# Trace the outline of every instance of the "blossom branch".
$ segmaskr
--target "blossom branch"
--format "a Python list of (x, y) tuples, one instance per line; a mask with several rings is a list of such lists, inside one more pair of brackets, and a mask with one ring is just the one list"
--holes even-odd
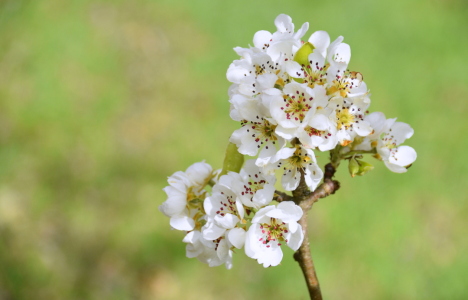
[(320, 287), (311, 255), (308, 236), (307, 232), (307, 212), (304, 212), (303, 217), (299, 220), (299, 224), (301, 225), (304, 232), (304, 237), (303, 242), (301, 246), (294, 254), (294, 258), (299, 264), (301, 268), (305, 278), (309, 293), (310, 299), (317, 300), (321, 300), (322, 298)]
[(330, 162), (325, 167), (324, 181), (316, 190), (307, 197), (302, 199), (299, 205), (300, 205), (303, 210), (306, 211), (310, 210), (313, 204), (319, 200), (319, 199), (324, 198), (335, 193), (339, 189), (340, 185), (338, 181), (332, 179), (336, 171)]
[(289, 201), (293, 201), (294, 198), (291, 196), (283, 192), (276, 190), (274, 196), (274, 200), (278, 201), (276, 202)]
[(304, 233), (304, 239), (301, 246), (294, 254), (294, 258), (299, 264), (304, 275), (309, 292), (310, 299), (318, 300), (322, 299), (320, 287), (311, 254), (308, 236), (307, 212), (311, 209), (312, 205), (320, 199), (328, 196), (334, 193), (340, 186), (338, 181), (332, 180), (336, 170), (330, 162), (325, 167), (324, 181), (314, 192), (310, 192), (305, 182), (304, 173), (301, 171), (301, 181), (297, 189), (293, 192), (295, 204), (298, 204), (303, 209), (304, 213), (299, 222)]

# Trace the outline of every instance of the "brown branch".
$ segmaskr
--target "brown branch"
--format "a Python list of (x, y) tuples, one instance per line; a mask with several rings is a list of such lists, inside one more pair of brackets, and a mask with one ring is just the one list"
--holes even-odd
[(303, 242), (299, 249), (294, 253), (294, 258), (299, 264), (301, 268), (306, 281), (310, 297), (310, 299), (315, 300), (321, 300), (322, 298), (320, 287), (311, 255), (308, 236), (307, 233), (307, 212), (304, 212), (303, 216), (299, 221), (299, 223), (302, 227), (304, 233), (304, 237)]
[(277, 202), (288, 201), (293, 201), (294, 198), (291, 196), (283, 192), (276, 190), (275, 191), (273, 199), (277, 201)]
[(305, 182), (304, 174), (301, 170), (301, 180), (297, 189), (293, 191), (293, 201), (303, 209), (304, 213), (299, 222), (302, 227), (304, 238), (303, 242), (299, 249), (294, 254), (294, 258), (299, 264), (304, 275), (309, 292), (310, 299), (317, 300), (321, 300), (322, 297), (318, 280), (311, 255), (308, 237), (307, 222), (307, 212), (311, 209), (312, 205), (320, 199), (328, 196), (334, 193), (340, 187), (339, 182), (332, 179), (336, 171), (332, 164), (330, 163), (325, 166), (324, 181), (315, 191), (311, 193)]

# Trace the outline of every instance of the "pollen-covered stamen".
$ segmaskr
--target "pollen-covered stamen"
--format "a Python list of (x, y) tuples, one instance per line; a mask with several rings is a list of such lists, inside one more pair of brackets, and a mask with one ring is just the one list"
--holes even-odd
[(285, 223), (275, 218), (270, 218), (270, 223), (266, 223), (260, 224), (260, 228), (263, 236), (259, 239), (266, 247), (270, 247), (270, 243), (276, 243), (279, 247), (281, 244), (281, 242), (289, 242), (285, 236), (289, 231)]
[(360, 72), (352, 72), (346, 71), (341, 73), (345, 73), (340, 75), (340, 70), (338, 70), (335, 79), (331, 82), (331, 86), (327, 90), (327, 95), (334, 95), (336, 94), (344, 98), (348, 96), (349, 93), (351, 93), (352, 89), (358, 87), (362, 81), (363, 78)]
[(305, 66), (303, 65), (301, 70), (303, 71), (304, 81), (310, 88), (314, 88), (315, 84), (320, 85), (324, 85), (326, 82), (326, 71), (329, 65), (330, 64), (328, 64), (324, 66), (320, 66), (318, 62), (313, 62), (313, 60), (309, 61), (309, 65)]
[(326, 138), (331, 135), (325, 131), (321, 130), (319, 130), (310, 126), (306, 126), (304, 129), (310, 137), (314, 136), (318, 136)]
[(342, 107), (338, 106), (335, 111), (336, 111), (336, 117), (337, 129), (341, 131), (341, 129), (353, 131), (353, 125), (357, 124), (362, 121), (364, 121), (364, 115), (361, 111), (361, 109), (354, 106), (350, 104), (345, 102)]
[(232, 195), (228, 195), (222, 192), (221, 193), (224, 197), (223, 196), (223, 200), (219, 201), (220, 205), (218, 210), (216, 212), (217, 215), (224, 216), (228, 213), (234, 215), (239, 216), (238, 210), (237, 209), (235, 200)]
[(311, 159), (312, 158), (307, 155), (307, 152), (302, 149), (298, 146), (296, 146), (296, 149), (293, 155), (287, 159), (287, 164), (284, 168), (284, 173), (289, 172), (294, 169), (300, 169), (305, 170), (306, 166), (306, 165), (310, 164)]
[(240, 193), (244, 196), (248, 196), (249, 197), (251, 202), (253, 202), (253, 197), (258, 190), (263, 189), (264, 185), (267, 183), (266, 181), (261, 174), (261, 170), (260, 172), (250, 175), (249, 173), (248, 178), (248, 182), (243, 186), (244, 190)]
[(304, 93), (301, 93), (297, 90), (295, 95), (283, 95), (284, 104), (281, 108), (286, 114), (286, 119), (293, 120), (302, 122), (304, 119), (307, 113), (312, 107), (313, 97), (306, 97)]
[(395, 139), (395, 136), (390, 132), (392, 131), (390, 128), (389, 132), (383, 133), (381, 137), (382, 140), (386, 148), (391, 149), (393, 149), (397, 147), (397, 143)]
[(351, 128), (355, 118), (353, 114), (352, 115), (350, 111), (348, 108), (344, 108), (342, 109), (337, 111), (337, 126), (338, 130), (339, 130), (344, 127), (346, 129), (347, 129)]
[(275, 130), (277, 125), (271, 123), (267, 120), (263, 118), (259, 118), (260, 122), (245, 121), (245, 120), (241, 122), (241, 125), (247, 127), (247, 130), (253, 139), (256, 144), (259, 149), (265, 142), (271, 141), (274, 145), (278, 138), (276, 134), (275, 135)]

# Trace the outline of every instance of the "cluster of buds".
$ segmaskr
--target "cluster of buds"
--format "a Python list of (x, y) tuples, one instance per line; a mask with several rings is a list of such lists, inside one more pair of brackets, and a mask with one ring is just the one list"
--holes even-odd
[[(230, 137), (231, 149), (228, 153), (223, 171), (213, 171), (212, 167), (203, 162), (197, 163), (188, 168), (186, 172), (177, 172), (168, 179), (170, 186), (165, 188), (168, 198), (159, 209), (170, 218), (172, 228), (187, 232), (183, 241), (187, 244), (187, 257), (195, 257), (211, 266), (225, 264), (227, 268), (232, 267), (232, 250), (244, 248), (247, 255), (267, 267), (278, 265), (282, 258), (281, 244), (297, 250), (303, 241), (303, 231), (298, 221), (303, 213), (302, 209), (292, 201), (275, 202), (275, 186), (277, 173), (281, 173), (281, 184), (285, 191), (293, 191), (298, 188), (302, 178), (309, 189), (314, 191), (323, 179), (323, 172), (317, 163), (315, 153), (329, 151), (332, 165), (337, 167), (341, 160), (348, 160), (350, 176), (363, 175), (374, 167), (363, 160), (363, 156), (369, 154), (381, 161), (393, 172), (402, 173), (416, 160), (416, 153), (412, 147), (400, 145), (414, 133), (410, 126), (395, 119), (387, 119), (382, 112), (369, 113), (370, 94), (361, 73), (348, 70), (351, 54), (350, 47), (341, 36), (332, 42), (326, 31), (315, 31), (306, 42), (302, 40), (308, 29), (307, 22), (296, 32), (290, 16), (282, 14), (275, 19), (276, 32), (258, 31), (253, 37), (253, 46), (233, 49), (241, 57), (229, 66), (226, 77), (232, 84), (229, 89), (230, 117), (240, 123), (240, 128), (234, 131)], [(243, 155), (254, 157), (243, 164)]]

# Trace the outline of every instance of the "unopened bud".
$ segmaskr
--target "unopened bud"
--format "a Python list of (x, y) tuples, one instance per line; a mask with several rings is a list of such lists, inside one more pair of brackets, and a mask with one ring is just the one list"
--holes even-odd
[(353, 177), (357, 176), (361, 176), (367, 173), (372, 170), (373, 170), (374, 166), (364, 161), (358, 160), (354, 157), (352, 157), (349, 162), (348, 168), (351, 176)]
[(369, 163), (368, 163), (364, 161), (358, 161), (359, 165), (359, 170), (357, 174), (355, 174), (361, 176), (369, 172), (374, 169), (374, 166)]
[(360, 167), (357, 161), (353, 156), (349, 161), (348, 169), (351, 176), (352, 177), (353, 177), (359, 173), (359, 169)]

